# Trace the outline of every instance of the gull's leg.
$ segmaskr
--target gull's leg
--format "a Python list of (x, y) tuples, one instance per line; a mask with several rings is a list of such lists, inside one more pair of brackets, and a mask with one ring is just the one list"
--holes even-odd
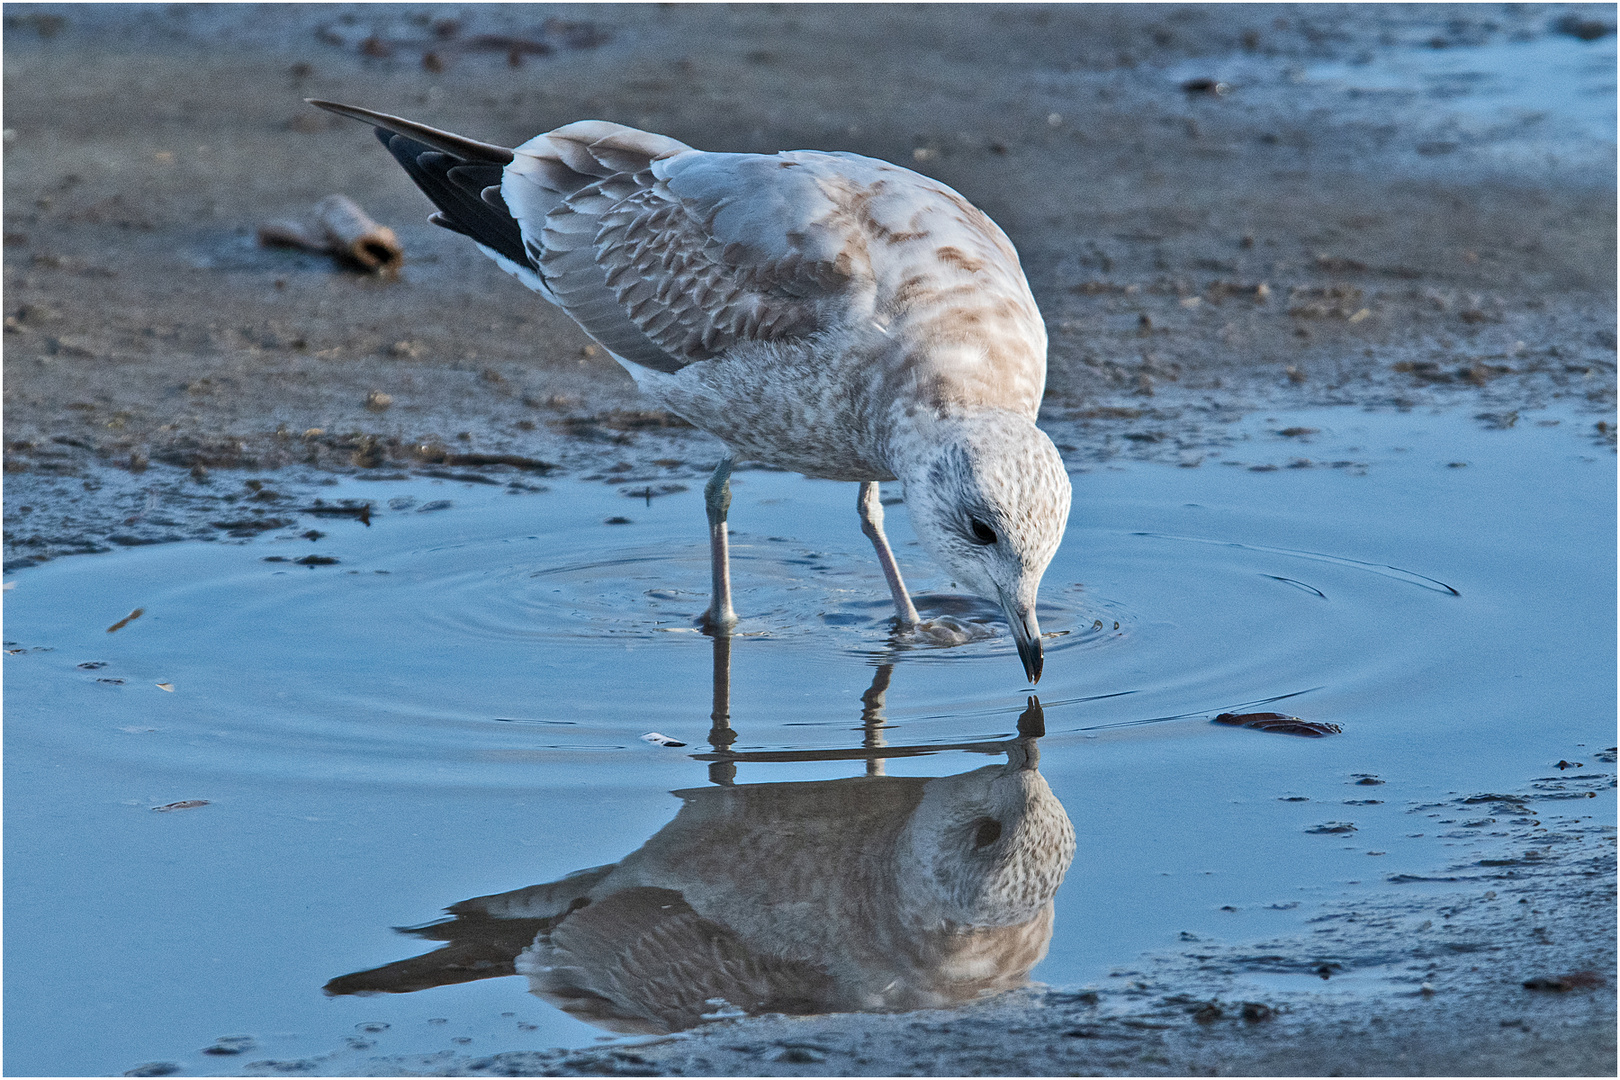
[[(713, 637), (713, 690), (711, 719), (712, 725), (708, 737), (711, 748), (716, 754), (727, 754), (737, 737), (730, 725), (730, 680), (731, 636), (723, 633)], [(737, 770), (735, 761), (721, 760), (709, 764), (709, 778), (712, 783), (724, 786), (734, 783)]]
[[(893, 663), (880, 665), (875, 673), (873, 683), (862, 696), (863, 749), (880, 749), (887, 744), (882, 731), (885, 726), (884, 710), (886, 694), (892, 677)], [(885, 763), (882, 757), (871, 757), (866, 760), (866, 776), (885, 775)]]
[(881, 504), (878, 481), (861, 482), (858, 494), (858, 506), (863, 532), (872, 542), (893, 597), (896, 609), (898, 628), (902, 630), (912, 629), (920, 622), (918, 613), (908, 593), (883, 529), (884, 512)]
[(731, 499), (729, 479), (735, 461), (729, 453), (719, 463), (704, 489), (710, 534), (712, 588), (711, 603), (703, 619), (704, 627), (712, 633), (727, 633), (738, 620), (732, 604), (729, 568), (729, 545), (727, 533), (727, 516)]

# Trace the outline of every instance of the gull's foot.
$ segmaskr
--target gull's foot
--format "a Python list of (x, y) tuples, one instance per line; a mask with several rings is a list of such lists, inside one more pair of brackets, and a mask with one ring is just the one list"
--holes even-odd
[(697, 626), (703, 633), (713, 636), (728, 636), (740, 620), (733, 610), (717, 613), (712, 608), (697, 619)]
[(937, 648), (952, 647), (997, 637), (997, 630), (992, 626), (947, 615), (919, 622), (908, 628), (897, 629), (896, 636), (918, 645)]

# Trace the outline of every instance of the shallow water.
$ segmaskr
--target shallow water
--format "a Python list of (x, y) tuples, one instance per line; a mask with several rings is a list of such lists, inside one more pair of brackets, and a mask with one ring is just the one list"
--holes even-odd
[(1329, 62), (1313, 65), (1304, 72), (1305, 81), (1399, 101), (1424, 101), (1432, 108), (1454, 111), (1481, 125), (1550, 123), (1558, 129), (1541, 135), (1614, 143), (1616, 116), (1616, 43), (1612, 35), (1586, 42), (1569, 35), (1555, 34), (1536, 39), (1437, 49), (1393, 50), (1371, 55), (1358, 62)]
[(1180, 61), (1165, 73), (1175, 85), (1192, 78), (1216, 78), (1229, 85), (1228, 103), (1240, 107), (1273, 107), (1299, 114), (1328, 109), (1342, 120), (1350, 117), (1416, 138), (1417, 157), (1405, 160), (1407, 169), (1458, 169), (1477, 177), (1480, 162), (1472, 155), (1449, 156), (1465, 146), (1485, 155), (1485, 160), (1506, 168), (1593, 167), (1602, 175), (1612, 171), (1616, 141), (1616, 39), (1612, 34), (1590, 42), (1557, 32), (1529, 40), (1510, 40), (1436, 48), (1403, 46), (1371, 49), (1355, 57), (1300, 64), (1254, 53)]
[[(55, 562), (14, 575), (6, 595), (7, 1069), (11, 1074), (116, 1072), (149, 1060), (220, 1073), (266, 1057), (520, 1049), (594, 1042), (604, 1033), (531, 996), (520, 978), (489, 978), (388, 996), (324, 996), (327, 981), (427, 952), (431, 944), (390, 929), (432, 922), (451, 903), (536, 885), (625, 858), (676, 817), (675, 789), (833, 780), (874, 771), (859, 747), (929, 748), (1012, 739), (1029, 702), (1011, 641), (986, 605), (957, 596), (914, 546), (902, 507), (891, 508), (890, 531), (924, 612), (979, 629), (954, 648), (891, 641), (881, 576), (854, 518), (854, 486), (753, 471), (738, 475), (732, 512), (739, 626), (729, 663), (730, 760), (711, 760), (716, 651), (692, 625), (707, 600), (701, 492), (640, 498), (565, 476), (540, 492), (450, 481), (342, 482), (325, 497), (373, 501), (372, 523), (324, 517), (246, 544), (177, 544)], [(1032, 976), (1051, 985), (1085, 985), (1189, 934), (1237, 943), (1300, 929), (1319, 904), (1460, 858), (1472, 834), (1424, 819), (1421, 805), (1449, 792), (1513, 790), (1558, 760), (1610, 745), (1614, 725), (1615, 457), (1572, 411), (1531, 412), (1503, 431), (1463, 415), (1330, 410), (1254, 416), (1233, 427), (1241, 440), (1196, 468), (1134, 463), (1077, 473), (1070, 531), (1043, 587), (1042, 626), (1049, 633), (1039, 770), (1073, 822), (1079, 849), (1058, 893), (1050, 950)], [(1344, 729), (1315, 740), (1216, 726), (1209, 718), (1230, 710), (1277, 710)], [(889, 777), (950, 777), (999, 761), (982, 746), (883, 760)], [(339, 560), (310, 568), (290, 561), (311, 553)], [(1356, 832), (1309, 832), (1342, 821)], [(651, 731), (689, 745), (644, 742)]]

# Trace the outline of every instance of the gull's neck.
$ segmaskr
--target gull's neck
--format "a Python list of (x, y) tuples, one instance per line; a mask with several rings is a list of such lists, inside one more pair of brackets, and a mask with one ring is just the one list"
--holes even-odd
[(891, 424), (884, 440), (884, 461), (892, 475), (907, 483), (926, 472), (944, 446), (983, 440), (987, 434), (1003, 432), (1010, 433), (1034, 426), (1032, 421), (1020, 411), (996, 408), (978, 408), (948, 412), (917, 410), (910, 415), (898, 415)]

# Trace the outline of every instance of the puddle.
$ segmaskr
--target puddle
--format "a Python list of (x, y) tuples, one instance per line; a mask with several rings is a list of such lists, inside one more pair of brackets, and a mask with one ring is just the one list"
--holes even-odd
[[(1302, 929), (1326, 901), (1432, 873), (1490, 838), (1489, 821), (1427, 820), (1422, 806), (1458, 792), (1513, 791), (1557, 761), (1613, 744), (1615, 457), (1586, 437), (1591, 418), (1549, 411), (1497, 431), (1463, 415), (1322, 410), (1250, 417), (1200, 469), (1143, 463), (1078, 472), (1070, 531), (1042, 591), (1047, 671), (1033, 712), (1012, 643), (988, 606), (960, 596), (920, 555), (898, 506), (889, 531), (925, 613), (968, 629), (952, 647), (891, 640), (882, 579), (854, 516), (854, 487), (765, 472), (738, 474), (732, 513), (738, 635), (725, 650), (692, 629), (708, 588), (700, 492), (640, 501), (567, 477), (531, 493), (443, 480), (340, 484), (326, 498), (372, 500), (371, 524), (326, 518), (314, 543), (292, 528), (238, 544), (171, 544), (54, 562), (13, 575), (6, 597), (7, 1065), (15, 1073), (114, 1073), (151, 1060), (214, 1073), (266, 1059), (507, 1050), (594, 1044), (610, 1031), (662, 1030), (733, 1010), (903, 1007), (1032, 977), (1058, 987), (1090, 983), (1184, 937), (1235, 944)], [(655, 978), (633, 946), (709, 949), (731, 981)], [(1343, 729), (1312, 740), (1210, 723), (1219, 713), (1278, 712)], [(975, 958), (923, 943), (915, 928), (950, 911), (985, 947)], [(965, 883), (934, 896), (914, 880), (917, 861), (953, 845), (940, 873)], [(889, 876), (866, 880), (839, 861), (861, 843), (888, 853)], [(1019, 850), (1023, 892), (971, 860)], [(1077, 850), (1067, 865), (1058, 805), (1072, 822)], [(758, 941), (781, 945), (777, 968), (759, 959)]]
[(1179, 87), (1191, 80), (1224, 83), (1229, 90), (1228, 106), (1246, 109), (1264, 107), (1299, 114), (1318, 108), (1392, 132), (1398, 128), (1416, 138), (1408, 167), (1425, 160), (1441, 168), (1458, 149), (1484, 150), (1491, 160), (1510, 167), (1581, 166), (1612, 170), (1616, 127), (1616, 39), (1613, 34), (1591, 41), (1554, 33), (1529, 39), (1444, 47), (1394, 46), (1369, 49), (1357, 57), (1304, 63), (1250, 54), (1182, 61), (1166, 70), (1166, 80)]
[(1616, 120), (1616, 42), (1613, 36), (1590, 42), (1555, 33), (1538, 39), (1470, 46), (1400, 50), (1373, 55), (1361, 63), (1336, 61), (1310, 65), (1304, 71), (1304, 80), (1366, 96), (1381, 96), (1404, 103), (1423, 102), (1485, 124), (1548, 121), (1561, 129), (1558, 134), (1614, 144)]
[(1415, 975), (1394, 965), (1377, 965), (1337, 975), (1328, 980), (1314, 973), (1281, 974), (1260, 972), (1245, 972), (1239, 983), (1252, 987), (1254, 992), (1272, 999), (1281, 998), (1293, 1001), (1312, 998), (1362, 999), (1395, 994), (1416, 995), (1423, 981), (1421, 975)]

